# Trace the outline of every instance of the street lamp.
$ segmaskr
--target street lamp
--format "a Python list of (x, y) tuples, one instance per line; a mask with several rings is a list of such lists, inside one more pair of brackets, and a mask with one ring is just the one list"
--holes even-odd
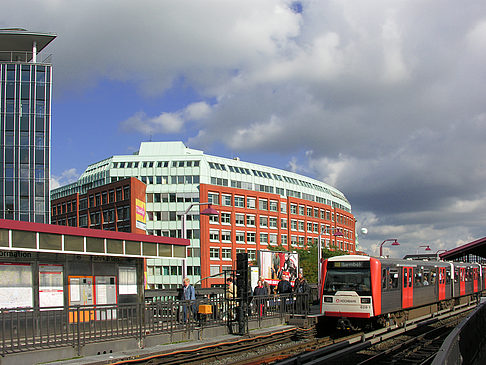
[[(190, 210), (195, 206), (209, 205), (208, 206), (208, 207), (202, 211), (201, 210), (200, 215), (213, 216), (218, 216), (220, 213), (211, 206), (212, 203), (206, 202), (198, 202), (196, 203), (192, 203), (186, 210), (182, 215), (182, 237), (183, 239), (187, 239), (186, 223), (186, 218)], [(187, 274), (186, 262), (187, 258), (183, 258), (183, 265), (182, 270), (183, 278), (185, 278)]]
[(383, 241), (380, 245), (380, 257), (384, 256), (383, 255), (382, 251), (382, 247), (386, 242), (393, 241), (392, 246), (396, 246), (400, 245), (397, 241), (397, 239), (387, 239)]
[(440, 259), (439, 254), (439, 252), (447, 252), (447, 250), (443, 249), (441, 249), (437, 251), (436, 250), (435, 255), (437, 260), (438, 260)]
[(417, 254), (419, 253), (419, 249), (421, 248), (425, 248), (425, 251), (431, 251), (431, 249), (429, 245), (419, 245), (417, 249)]

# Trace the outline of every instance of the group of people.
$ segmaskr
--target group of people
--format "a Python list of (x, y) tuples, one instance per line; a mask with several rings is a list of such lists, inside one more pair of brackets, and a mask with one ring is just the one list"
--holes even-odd
[[(294, 283), (293, 289), (289, 280), (289, 276), (284, 274), (278, 284), (275, 290), (277, 294), (305, 293), (309, 293), (310, 289), (306, 279), (304, 278), (302, 273), (299, 273), (297, 278)], [(261, 275), (256, 286), (253, 291), (253, 296), (270, 295), (273, 293), (267, 281)]]
[[(289, 276), (284, 274), (275, 289), (275, 294), (307, 293), (311, 290), (302, 273), (299, 273), (297, 279), (295, 280), (293, 289), (289, 280)], [(195, 288), (190, 283), (189, 278), (185, 278), (180, 296), (180, 300), (195, 302), (196, 298)], [(269, 284), (264, 278), (263, 276), (260, 276), (256, 286), (253, 291), (253, 295), (254, 297), (271, 295), (273, 290)], [(231, 277), (226, 278), (226, 299), (230, 301), (230, 309), (236, 304), (235, 300), (237, 297), (237, 288)], [(195, 315), (195, 303), (189, 306), (185, 305), (183, 307), (183, 317), (185, 323), (188, 320), (191, 314)], [(261, 303), (260, 312), (262, 313), (263, 309), (263, 305)]]

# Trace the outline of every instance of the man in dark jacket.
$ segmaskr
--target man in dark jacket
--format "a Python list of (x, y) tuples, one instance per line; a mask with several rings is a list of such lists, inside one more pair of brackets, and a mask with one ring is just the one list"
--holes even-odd
[(292, 293), (292, 287), (289, 281), (288, 280), (288, 275), (284, 275), (281, 281), (278, 283), (277, 288), (277, 293), (280, 294), (288, 294)]
[(310, 287), (309, 286), (305, 278), (304, 278), (302, 273), (299, 273), (298, 277), (295, 281), (294, 286), (294, 292), (297, 293), (305, 293), (309, 292)]
[(307, 309), (307, 305), (306, 305), (309, 301), (310, 286), (308, 284), (302, 273), (299, 273), (298, 277), (295, 281), (294, 286), (294, 291), (297, 295), (296, 296), (296, 313), (305, 313)]

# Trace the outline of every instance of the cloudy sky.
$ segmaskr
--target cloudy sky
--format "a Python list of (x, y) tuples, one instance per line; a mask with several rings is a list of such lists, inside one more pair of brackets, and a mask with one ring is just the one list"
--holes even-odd
[(401, 245), (390, 252), (394, 257), (416, 252), (419, 245), (430, 244), (433, 251), (450, 248), (486, 236), (486, 66), (486, 2), (482, 1), (317, 0), (300, 2), (269, 0), (220, 1), (8, 0), (1, 3), (0, 27), (22, 27), (33, 31), (57, 33), (58, 37), (42, 54), (53, 54), (54, 78), (52, 129), (52, 175), (56, 183), (63, 184), (75, 180), (88, 164), (116, 154), (126, 154), (137, 150), (141, 141), (182, 140), (188, 146), (210, 153), (292, 170), (324, 181), (340, 189), (351, 203), (360, 228), (367, 227), (368, 234), (359, 238), (362, 249), (377, 255), (377, 245), (387, 238), (397, 238)]

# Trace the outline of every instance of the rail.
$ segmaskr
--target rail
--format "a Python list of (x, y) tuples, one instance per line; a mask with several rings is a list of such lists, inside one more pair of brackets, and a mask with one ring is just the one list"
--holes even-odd
[(179, 331), (190, 331), (198, 327), (217, 326), (225, 326), (234, 321), (241, 321), (241, 315), (251, 321), (258, 321), (259, 326), (264, 318), (281, 317), (294, 314), (307, 314), (309, 310), (307, 294), (297, 294), (295, 295), (284, 295), (253, 297), (247, 307), (248, 312), (243, 314), (237, 310), (240, 305), (238, 301), (231, 301), (220, 297), (199, 299), (195, 301), (173, 300), (156, 300), (149, 302), (130, 304), (74, 306), (68, 307), (34, 308), (22, 308), (0, 309), (0, 355), (4, 356), (11, 353), (66, 346), (77, 348), (79, 354), (82, 347), (89, 343), (108, 341), (123, 338), (134, 338), (141, 340), (148, 336)]

